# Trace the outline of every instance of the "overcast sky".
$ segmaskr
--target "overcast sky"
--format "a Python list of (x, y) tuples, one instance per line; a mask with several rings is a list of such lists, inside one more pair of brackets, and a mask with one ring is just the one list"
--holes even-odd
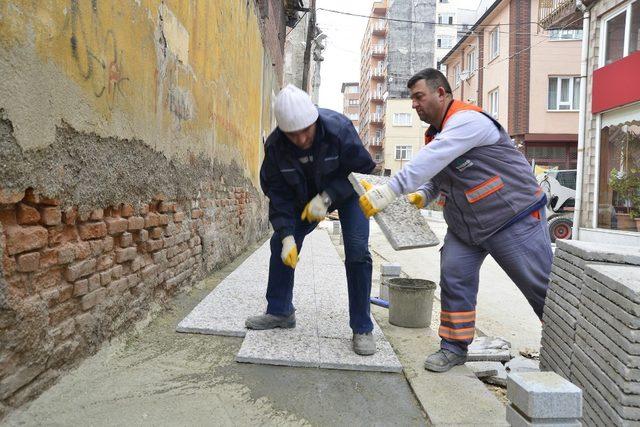
[[(321, 66), (321, 82), (319, 98), (319, 106), (342, 112), (342, 101), (341, 86), (343, 82), (360, 82), (360, 47), (367, 22), (367, 18), (336, 14), (322, 10), (317, 10), (317, 24), (327, 36), (326, 43), (326, 48), (323, 53), (324, 59)], [(316, 7), (366, 15), (370, 14), (373, 0), (316, 0)]]

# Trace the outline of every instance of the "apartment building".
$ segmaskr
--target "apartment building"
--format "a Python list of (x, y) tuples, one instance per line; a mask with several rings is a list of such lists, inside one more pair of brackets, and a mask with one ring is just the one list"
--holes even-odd
[(583, 30), (583, 71), (585, 86), (581, 96), (580, 145), (578, 167), (576, 210), (574, 214), (574, 237), (583, 240), (634, 246), (640, 246), (640, 86), (638, 78), (640, 72), (640, 0), (596, 0), (584, 1), (553, 0), (541, 5), (539, 9), (539, 20), (544, 27), (549, 29), (560, 28)]
[(407, 80), (418, 71), (433, 64), (434, 36), (435, 0), (396, 0), (389, 2), (384, 0), (373, 2), (371, 15), (366, 28), (361, 47), (360, 108), (360, 137), (377, 164), (375, 173), (390, 175), (398, 169), (386, 164), (388, 149), (395, 153), (395, 147), (407, 142), (390, 140), (386, 133), (393, 118), (385, 113), (389, 100), (404, 100), (404, 110), (411, 114), (411, 103), (406, 85)]
[(384, 167), (387, 175), (395, 173), (403, 167), (424, 145), (424, 135), (428, 125), (420, 120), (416, 112), (411, 106), (411, 101), (406, 99), (388, 99), (386, 102), (386, 110), (384, 127), (385, 131)]
[(476, 22), (465, 36), (447, 53), (442, 62), (446, 65), (447, 77), (452, 86), (454, 98), (480, 106), (498, 120), (505, 128), (530, 162), (545, 167), (553, 167), (561, 169), (575, 169), (577, 161), (578, 117), (579, 113), (581, 29), (544, 30), (535, 23), (538, 11), (538, 0), (496, 0)]
[(360, 100), (359, 87), (359, 82), (342, 83), (341, 93), (343, 94), (343, 114), (347, 116), (352, 122), (355, 128), (359, 129), (359, 111), (360, 107), (359, 104)]
[(444, 68), (441, 63), (442, 59), (457, 42), (477, 20), (480, 0), (436, 0), (436, 7), (435, 44), (435, 56), (434, 67), (435, 67), (445, 72)]

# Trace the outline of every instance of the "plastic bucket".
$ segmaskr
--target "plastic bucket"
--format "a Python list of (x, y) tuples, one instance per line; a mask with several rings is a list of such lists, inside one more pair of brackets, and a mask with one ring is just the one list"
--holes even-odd
[(403, 327), (414, 328), (422, 328), (429, 327), (431, 322), (434, 292), (436, 288), (436, 284), (431, 281), (422, 279), (400, 278), (393, 278), (386, 281), (389, 288), (389, 322), (394, 325)]

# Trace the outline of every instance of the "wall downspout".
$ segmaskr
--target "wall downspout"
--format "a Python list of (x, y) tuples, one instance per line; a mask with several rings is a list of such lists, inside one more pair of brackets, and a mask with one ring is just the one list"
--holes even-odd
[(576, 0), (576, 5), (583, 13), (583, 17), (581, 55), (581, 69), (580, 74), (581, 78), (580, 91), (579, 123), (578, 134), (577, 161), (576, 191), (575, 206), (573, 221), (572, 240), (579, 240), (579, 233), (582, 205), (584, 166), (584, 156), (586, 132), (586, 121), (587, 117), (586, 110), (587, 100), (586, 100), (588, 76), (588, 63), (590, 16), (590, 11), (581, 0)]

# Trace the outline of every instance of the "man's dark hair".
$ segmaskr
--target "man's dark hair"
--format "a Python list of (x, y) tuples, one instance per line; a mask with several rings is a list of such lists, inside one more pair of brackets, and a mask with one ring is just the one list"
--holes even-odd
[(431, 89), (435, 90), (439, 87), (443, 87), (447, 93), (451, 94), (452, 92), (450, 85), (443, 73), (438, 70), (434, 68), (427, 68), (418, 72), (409, 79), (406, 86), (410, 89), (420, 80), (424, 79), (426, 83)]

